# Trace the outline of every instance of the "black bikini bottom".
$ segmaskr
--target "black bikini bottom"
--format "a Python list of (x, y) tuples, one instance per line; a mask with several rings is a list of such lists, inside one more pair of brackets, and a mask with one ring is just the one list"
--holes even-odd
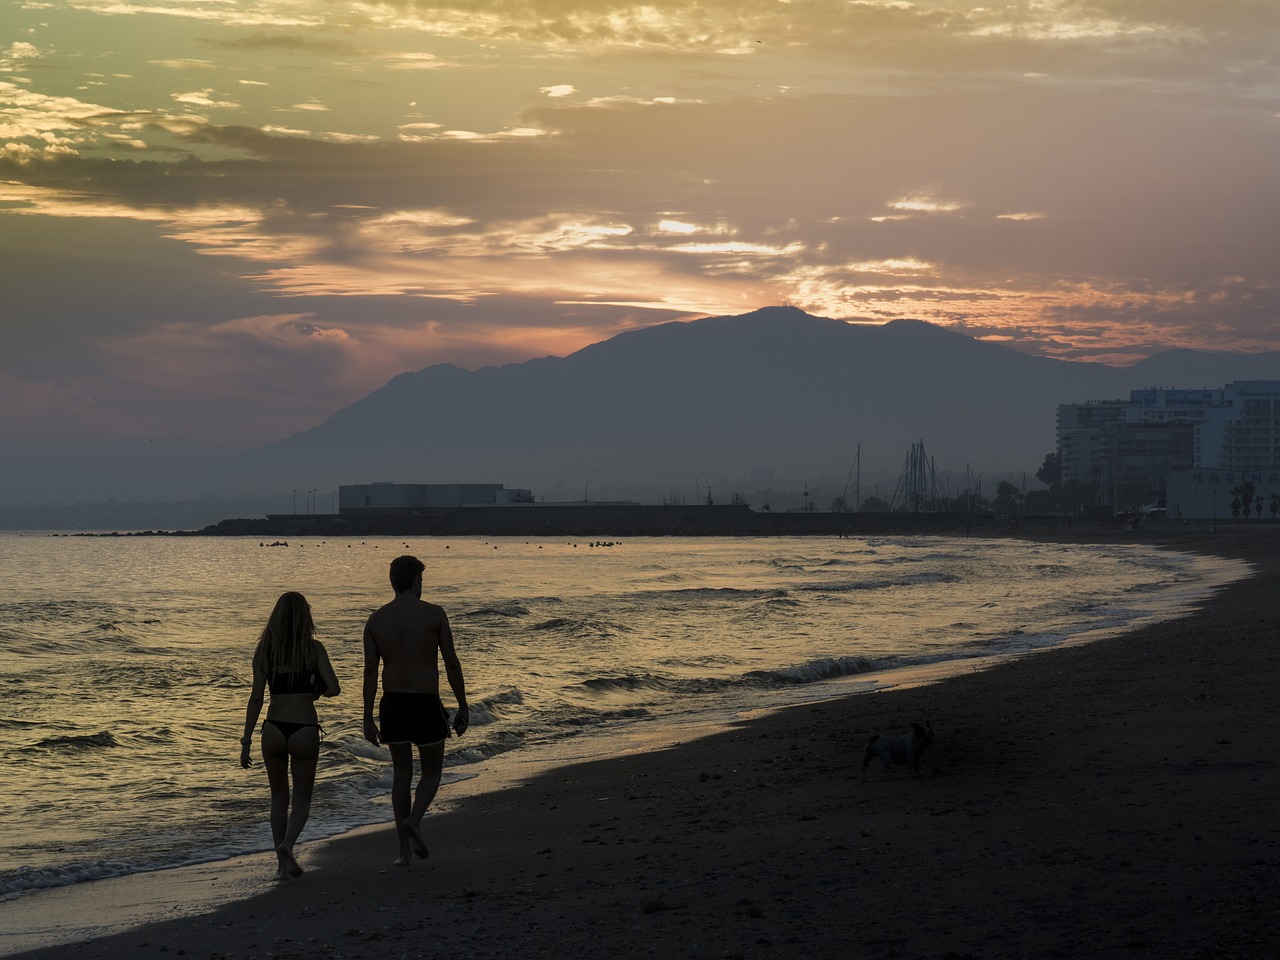
[(303, 729), (314, 728), (320, 731), (320, 725), (317, 723), (301, 723), (284, 721), (272, 719), (265, 719), (264, 724), (268, 723), (276, 727), (285, 738), (286, 746), (293, 734)]

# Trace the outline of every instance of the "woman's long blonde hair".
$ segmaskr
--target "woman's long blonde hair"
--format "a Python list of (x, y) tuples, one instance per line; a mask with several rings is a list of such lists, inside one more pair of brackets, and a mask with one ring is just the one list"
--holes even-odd
[(281, 670), (286, 668), (292, 671), (314, 670), (319, 664), (314, 634), (315, 630), (309, 603), (302, 594), (290, 591), (280, 596), (259, 639), (254, 656), (268, 670)]

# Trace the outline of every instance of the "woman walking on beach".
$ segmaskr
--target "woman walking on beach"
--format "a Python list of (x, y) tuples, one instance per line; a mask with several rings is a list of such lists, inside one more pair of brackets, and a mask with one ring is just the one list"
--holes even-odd
[(277, 880), (302, 874), (292, 849), (307, 820), (313, 792), (321, 734), (314, 703), (320, 696), (337, 697), (341, 689), (323, 645), (314, 638), (314, 625), (309, 604), (300, 593), (286, 592), (279, 598), (257, 644), (253, 658), (253, 685), (247, 708), (240, 763), (246, 769), (251, 766), (250, 751), (253, 733), (264, 701), (264, 690), (269, 689), (272, 697), (261, 730), (261, 755), (268, 774), (271, 795), (270, 822), (278, 863)]

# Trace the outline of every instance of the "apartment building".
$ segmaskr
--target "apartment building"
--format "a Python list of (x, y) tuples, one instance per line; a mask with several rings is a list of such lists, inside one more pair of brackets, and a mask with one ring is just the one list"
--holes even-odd
[(1180, 472), (1215, 468), (1224, 476), (1248, 473), (1265, 476), (1280, 464), (1280, 380), (1236, 381), (1220, 389), (1185, 389), (1151, 388), (1130, 391), (1130, 399), (1059, 405), (1057, 431), (1063, 483), (1081, 485), (1096, 491), (1099, 501), (1126, 509), (1166, 499), (1169, 476)]

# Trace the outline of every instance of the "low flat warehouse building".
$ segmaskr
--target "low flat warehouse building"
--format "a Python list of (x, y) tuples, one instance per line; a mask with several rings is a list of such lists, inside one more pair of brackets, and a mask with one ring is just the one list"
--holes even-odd
[(502, 506), (534, 503), (533, 496), (530, 490), (504, 488), (502, 484), (404, 484), (388, 482), (357, 485), (344, 485), (339, 487), (339, 514), (351, 516), (406, 516), (443, 508)]

